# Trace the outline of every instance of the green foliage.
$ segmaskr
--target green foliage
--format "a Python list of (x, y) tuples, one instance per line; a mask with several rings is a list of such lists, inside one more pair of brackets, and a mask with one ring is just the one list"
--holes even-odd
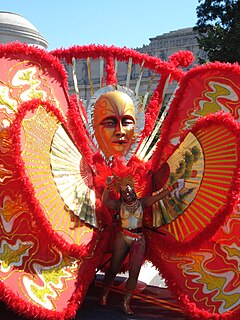
[(173, 172), (170, 173), (170, 184), (174, 184), (179, 179), (187, 179), (191, 177), (193, 164), (197, 162), (200, 157), (201, 153), (198, 147), (197, 146), (193, 146), (189, 151), (185, 151), (183, 158), (179, 163), (175, 173)]
[[(196, 9), (198, 21), (193, 30), (197, 30), (199, 34), (198, 40), (199, 48), (205, 52), (209, 62), (212, 61), (228, 62), (232, 63), (236, 62), (240, 62), (240, 0), (198, 0), (199, 5)], [(200, 58), (198, 62), (203, 63), (208, 61)]]

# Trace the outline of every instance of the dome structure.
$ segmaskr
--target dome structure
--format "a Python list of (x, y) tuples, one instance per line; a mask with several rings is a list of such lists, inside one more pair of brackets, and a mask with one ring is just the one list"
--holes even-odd
[(18, 14), (12, 12), (8, 12), (0, 11), (0, 43), (6, 43), (18, 41), (24, 43), (28, 43), (28, 44), (37, 46), (41, 48), (47, 49), (48, 43), (45, 38), (41, 35), (34, 25), (22, 16)]

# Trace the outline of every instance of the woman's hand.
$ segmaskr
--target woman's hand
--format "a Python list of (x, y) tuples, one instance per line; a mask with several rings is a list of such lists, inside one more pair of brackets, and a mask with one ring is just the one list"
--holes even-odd
[(109, 208), (114, 210), (118, 210), (119, 212), (120, 206), (120, 201), (118, 200), (114, 200), (110, 198), (110, 191), (111, 185), (115, 179), (114, 176), (108, 176), (106, 179), (106, 186), (103, 192), (102, 199), (103, 204), (104, 204)]
[(108, 176), (106, 179), (106, 186), (108, 187), (113, 183), (114, 177), (115, 176)]

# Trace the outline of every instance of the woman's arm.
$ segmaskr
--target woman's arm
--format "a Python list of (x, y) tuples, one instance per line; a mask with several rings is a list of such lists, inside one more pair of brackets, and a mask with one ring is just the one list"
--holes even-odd
[(113, 178), (112, 176), (108, 176), (106, 180), (106, 186), (103, 192), (102, 196), (102, 200), (103, 204), (104, 204), (109, 208), (115, 210), (119, 210), (120, 208), (120, 201), (118, 200), (114, 200), (110, 198), (110, 186), (113, 182)]
[(144, 197), (140, 199), (141, 203), (143, 207), (149, 207), (169, 194), (170, 194), (171, 190), (170, 190), (167, 188), (164, 189), (164, 190), (155, 195), (147, 197)]
[(118, 210), (120, 206), (120, 201), (118, 200), (114, 200), (110, 198), (110, 191), (108, 187), (106, 187), (103, 192), (102, 196), (102, 200), (103, 204), (104, 204), (109, 208), (114, 210)]

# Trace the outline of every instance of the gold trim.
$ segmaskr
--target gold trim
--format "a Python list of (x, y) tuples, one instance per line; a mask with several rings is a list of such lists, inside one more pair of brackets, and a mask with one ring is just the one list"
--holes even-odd
[[(199, 217), (200, 216), (196, 215), (199, 214), (201, 213), (197, 210), (196, 209), (197, 213), (197, 214), (192, 210), (192, 208), (189, 208), (188, 210), (188, 214), (192, 215), (195, 219), (196, 220), (197, 220), (204, 228), (206, 224), (203, 223)], [(195, 223), (194, 222), (195, 229), (198, 229)]]
[[(201, 192), (204, 196), (206, 198), (211, 199), (211, 200), (216, 202), (220, 204), (218, 205), (222, 205), (223, 203), (223, 202), (215, 197), (213, 197), (206, 193), (204, 189), (202, 187)], [(212, 194), (212, 192), (208, 192), (211, 194)], [(207, 188), (206, 190), (208, 190)]]

